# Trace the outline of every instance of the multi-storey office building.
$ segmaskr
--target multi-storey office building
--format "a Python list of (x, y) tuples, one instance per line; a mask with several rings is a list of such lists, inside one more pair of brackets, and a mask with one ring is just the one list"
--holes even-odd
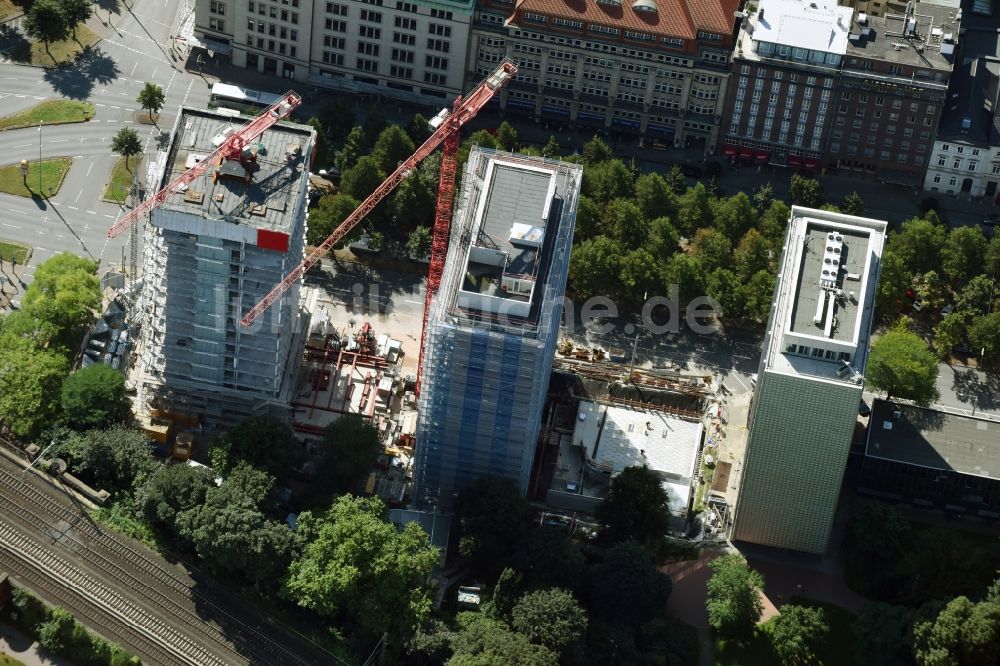
[(427, 324), (414, 462), (414, 500), (420, 505), (449, 508), (455, 492), (488, 474), (514, 479), (523, 494), (527, 492), (556, 345), (582, 172), (578, 165), (476, 149), (470, 153), (453, 222), (451, 239), (440, 288), (432, 303)]
[[(312, 128), (284, 122), (274, 125), (246, 149), (240, 159), (217, 162), (181, 192), (169, 193), (165, 201), (151, 212), (144, 245), (143, 321), (135, 381), (138, 388), (137, 405), (201, 416), (203, 422), (225, 426), (253, 414), (273, 414), (287, 419), (309, 321), (300, 313), (299, 284), (295, 284), (249, 330), (241, 327), (240, 318), (303, 259), (309, 158), (315, 141)], [(212, 112), (183, 108), (176, 121), (159, 188), (210, 154), (232, 128), (232, 119)]]
[(479, 81), (505, 57), (518, 61), (520, 72), (498, 101), (507, 112), (526, 115), (541, 121), (561, 122), (639, 136), (677, 146), (704, 146), (709, 153), (715, 150), (732, 46), (733, 14), (740, 0), (591, 0), (584, 2), (561, 0), (480, 0), (473, 21), (467, 81)]
[(942, 109), (955, 54), (960, 17), (953, 8), (927, 3), (912, 3), (896, 12), (889, 9), (881, 16), (871, 16), (828, 0), (761, 0), (739, 29), (733, 64), (734, 75), (723, 121), (725, 137), (724, 155), (809, 169), (839, 167), (877, 175), (881, 180), (913, 184), (922, 182), (935, 129)]
[(749, 421), (749, 437), (732, 527), (732, 539), (815, 553), (826, 550), (863, 389), (863, 375), (868, 357), (870, 329), (886, 227), (885, 222), (794, 206), (789, 223)]
[(410, 2), (388, 0), (196, 0), (196, 35), (230, 44), (232, 65), (346, 92), (390, 96), (413, 102), (440, 104), (442, 98), (450, 100), (462, 92), (473, 0), (414, 0)]

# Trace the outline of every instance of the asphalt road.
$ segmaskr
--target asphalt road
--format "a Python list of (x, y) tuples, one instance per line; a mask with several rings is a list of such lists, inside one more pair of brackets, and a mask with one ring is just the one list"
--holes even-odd
[[(124, 126), (135, 127), (144, 141), (144, 156), (151, 156), (168, 136), (180, 105), (205, 106), (209, 97), (209, 84), (203, 77), (187, 73), (170, 56), (170, 36), (186, 11), (182, 0), (138, 0), (129, 8), (113, 0), (101, 0), (89, 26), (106, 37), (72, 66), (52, 70), (9, 64), (0, 64), (0, 102), (5, 114), (27, 108), (40, 101), (63, 98), (89, 101), (97, 107), (95, 117), (87, 123), (43, 127), (41, 134), (41, 157), (69, 156), (75, 161), (58, 194), (48, 199), (31, 199), (0, 194), (0, 239), (24, 243), (34, 247), (31, 262), (22, 279), (30, 283), (32, 267), (56, 253), (67, 252), (100, 260), (100, 273), (121, 262), (128, 233), (108, 241), (106, 231), (122, 213), (122, 207), (99, 200), (116, 157), (109, 148), (112, 135)], [(22, 159), (37, 160), (39, 153), (39, 131), (34, 128), (0, 132), (0, 164), (15, 164)], [(139, 106), (135, 99), (145, 82), (153, 82), (163, 87), (167, 100), (155, 126), (135, 122)]]

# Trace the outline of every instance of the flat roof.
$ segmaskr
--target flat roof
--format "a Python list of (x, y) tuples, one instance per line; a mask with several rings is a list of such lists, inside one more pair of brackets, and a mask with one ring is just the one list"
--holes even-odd
[(950, 470), (965, 474), (1000, 479), (1000, 423), (979, 418), (952, 414), (930, 409), (875, 400), (872, 409), (865, 456), (890, 460), (933, 469)]
[(752, 39), (756, 41), (785, 45), (790, 47), (843, 55), (847, 49), (849, 31), (853, 8), (840, 6), (833, 0), (813, 0), (806, 2), (799, 0), (760, 0), (753, 24)]
[[(291, 217), (303, 182), (303, 171), (308, 169), (307, 159), (311, 147), (313, 128), (281, 121), (249, 144), (255, 157), (251, 159), (225, 161), (211, 165), (207, 171), (189, 184), (185, 191), (168, 194), (160, 208), (195, 215), (205, 219), (223, 220), (256, 228), (288, 232), (294, 227)], [(205, 110), (182, 108), (171, 141), (161, 188), (213, 152), (226, 135), (240, 129), (247, 119), (235, 118)]]
[[(937, 5), (926, 2), (915, 2), (913, 14), (909, 18), (902, 12), (888, 9), (880, 16), (866, 15), (860, 12), (854, 13), (850, 33), (856, 37), (848, 40), (846, 55), (907, 65), (930, 70), (951, 71), (955, 58), (959, 36), (960, 20), (957, 16), (955, 7)], [(946, 36), (952, 35), (950, 54)], [(863, 24), (859, 19), (862, 15), (867, 19)]]
[(584, 448), (587, 458), (597, 466), (608, 469), (615, 475), (628, 467), (646, 465), (659, 474), (667, 491), (671, 512), (678, 512), (686, 509), (702, 437), (703, 425), (700, 421), (683, 419), (664, 412), (642, 411), (584, 401), (580, 401), (578, 410), (577, 425), (573, 435), (573, 444)]
[(856, 374), (843, 372), (845, 359), (858, 373), (864, 373), (879, 270), (887, 222), (797, 206), (793, 206), (777, 277), (777, 282), (762, 362), (765, 369), (791, 374), (812, 375), (831, 380), (852, 381)]

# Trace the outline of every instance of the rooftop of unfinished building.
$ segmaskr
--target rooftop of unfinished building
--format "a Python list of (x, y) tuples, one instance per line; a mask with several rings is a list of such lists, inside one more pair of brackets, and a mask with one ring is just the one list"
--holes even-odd
[[(288, 232), (293, 226), (292, 214), (297, 197), (305, 196), (302, 174), (308, 169), (313, 129), (284, 121), (273, 126), (251, 142), (240, 160), (217, 160), (182, 191), (170, 193), (160, 208), (166, 211), (174, 211), (268, 230)], [(220, 115), (212, 111), (183, 108), (172, 133), (162, 187), (211, 154), (227, 135), (239, 130), (247, 120)]]
[(449, 255), (453, 269), (462, 272), (450, 297), (456, 310), (471, 316), (499, 316), (531, 324), (536, 323), (551, 279), (563, 280), (565, 276), (553, 276), (550, 272), (553, 255), (569, 251), (581, 173), (580, 166), (557, 161), (477, 149), (471, 154), (456, 219), (456, 227), (461, 228), (461, 251)]

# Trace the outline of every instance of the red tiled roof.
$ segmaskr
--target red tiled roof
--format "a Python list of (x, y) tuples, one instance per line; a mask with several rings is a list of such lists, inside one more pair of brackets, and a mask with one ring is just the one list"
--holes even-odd
[(670, 36), (688, 39), (695, 38), (697, 29), (728, 35), (731, 31), (733, 23), (732, 15), (740, 0), (655, 0), (658, 12), (637, 11), (632, 7), (634, 0), (623, 0), (620, 6), (602, 3), (592, 0), (518, 0), (514, 12), (531, 12), (553, 17), (579, 21), (661, 36)]

